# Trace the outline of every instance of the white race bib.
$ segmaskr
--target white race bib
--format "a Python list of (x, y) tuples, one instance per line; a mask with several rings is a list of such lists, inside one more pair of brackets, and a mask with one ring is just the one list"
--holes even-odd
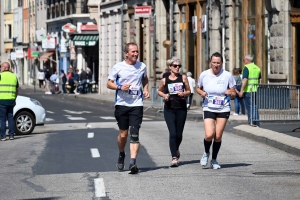
[(138, 91), (140, 91), (140, 87), (134, 86), (130, 86), (130, 87), (127, 92), (126, 96), (130, 98), (137, 98), (138, 97), (140, 92)]
[(168, 88), (169, 94), (177, 94), (179, 92), (183, 92), (183, 83), (170, 83), (172, 84), (168, 84)]
[(207, 104), (209, 108), (223, 108), (225, 103), (225, 96), (215, 96), (209, 95), (207, 98), (208, 104)]

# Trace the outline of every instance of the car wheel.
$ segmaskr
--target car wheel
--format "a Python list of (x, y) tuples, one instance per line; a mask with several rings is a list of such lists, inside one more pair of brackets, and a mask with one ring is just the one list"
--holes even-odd
[(35, 127), (35, 120), (32, 114), (26, 111), (22, 111), (16, 115), (15, 120), (15, 134), (18, 135), (22, 135), (31, 134), (33, 131)]

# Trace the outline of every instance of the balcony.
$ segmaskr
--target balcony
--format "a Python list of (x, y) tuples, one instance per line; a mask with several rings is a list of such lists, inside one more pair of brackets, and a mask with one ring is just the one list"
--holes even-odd
[(13, 9), (9, 8), (5, 8), (4, 10), (4, 14), (12, 14), (13, 13)]

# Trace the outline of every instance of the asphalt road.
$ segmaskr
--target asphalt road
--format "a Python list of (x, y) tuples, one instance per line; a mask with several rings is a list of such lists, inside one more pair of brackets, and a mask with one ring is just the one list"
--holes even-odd
[[(187, 121), (184, 132), (184, 138), (180, 149), (181, 153), (180, 166), (176, 168), (169, 168), (171, 158), (168, 143), (168, 131), (165, 123), (161, 117), (156, 116), (150, 111), (145, 113), (145, 118), (140, 133), (141, 148), (137, 163), (141, 171), (138, 175), (129, 175), (127, 169), (122, 172), (118, 172), (115, 167), (118, 153), (116, 139), (118, 132), (116, 123), (113, 117), (113, 104), (106, 102), (82, 100), (65, 95), (47, 95), (40, 93), (33, 94), (31, 90), (26, 90), (21, 93), (39, 100), (47, 111), (47, 122), (45, 126), (36, 128), (33, 134), (25, 136), (17, 136), (14, 141), (0, 142), (0, 192), (0, 200), (23, 199), (123, 199), (173, 199), (239, 199), (300, 199), (300, 158), (268, 146), (231, 134), (232, 125), (227, 125), (218, 159), (222, 169), (214, 170), (199, 165), (199, 160), (203, 152), (203, 144), (204, 128), (202, 122)], [(128, 167), (129, 156), (127, 156), (125, 162)], [(129, 155), (128, 147), (125, 152)]]

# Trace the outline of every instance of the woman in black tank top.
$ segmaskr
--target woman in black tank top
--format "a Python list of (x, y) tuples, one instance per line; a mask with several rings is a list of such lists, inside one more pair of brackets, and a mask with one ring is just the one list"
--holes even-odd
[(165, 103), (164, 108), (164, 116), (169, 132), (169, 145), (171, 153), (172, 158), (172, 162), (171, 167), (178, 167), (178, 160), (180, 156), (179, 147), (181, 143), (182, 139), (182, 135), (186, 119), (187, 114), (187, 110), (185, 97), (190, 95), (190, 88), (188, 82), (188, 80), (186, 76), (179, 73), (181, 67), (181, 63), (180, 59), (176, 57), (173, 57), (167, 61), (171, 74), (161, 80), (160, 85), (158, 91), (158, 95), (164, 98)]

